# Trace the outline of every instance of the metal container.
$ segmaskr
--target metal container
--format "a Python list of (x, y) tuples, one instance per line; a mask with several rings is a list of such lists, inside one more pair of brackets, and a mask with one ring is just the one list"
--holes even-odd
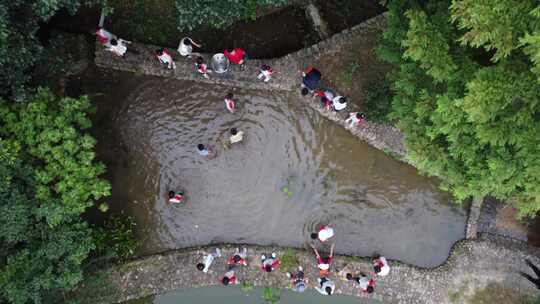
[(229, 60), (225, 56), (225, 55), (221, 53), (216, 53), (218, 54), (213, 55), (210, 61), (210, 66), (211, 64), (212, 70), (216, 73), (223, 73), (227, 72), (228, 69), (230, 64)]

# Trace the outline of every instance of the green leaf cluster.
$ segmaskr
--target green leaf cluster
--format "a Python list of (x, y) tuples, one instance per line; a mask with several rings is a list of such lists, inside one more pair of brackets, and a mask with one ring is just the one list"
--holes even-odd
[(47, 90), (41, 89), (23, 103), (9, 103), (0, 99), (0, 139), (0, 302), (19, 303), (46, 303), (45, 297), (54, 292), (72, 289), (82, 278), (82, 265), (95, 246), (90, 227), (79, 216), (100, 199), (109, 195), (110, 185), (98, 177), (105, 168), (94, 160), (94, 148), (95, 140), (83, 132), (91, 125), (87, 115), (91, 108), (87, 98), (66, 98), (58, 100)]
[(216, 28), (225, 28), (240, 20), (255, 19), (258, 7), (267, 5), (278, 6), (287, 4), (291, 0), (222, 0), (220, 1), (206, 0), (193, 1), (189, 0), (175, 0), (175, 4), (177, 12), (178, 29), (183, 30), (187, 29), (192, 30), (203, 25), (207, 25)]
[(489, 195), (515, 204), (522, 216), (536, 214), (540, 209), (540, 89), (538, 84), (540, 56), (540, 7), (533, 1), (496, 0), (492, 1), (463, 0), (421, 1), (389, 0), (386, 5), (389, 11), (387, 26), (377, 51), (380, 57), (396, 66), (390, 77), (393, 94), (391, 119), (398, 121), (398, 127), (404, 131), (410, 160), (414, 162), (422, 172), (441, 177), (443, 189), (451, 191), (458, 200)]

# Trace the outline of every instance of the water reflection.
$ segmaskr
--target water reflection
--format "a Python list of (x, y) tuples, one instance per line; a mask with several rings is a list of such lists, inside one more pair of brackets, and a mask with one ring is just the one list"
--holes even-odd
[[(80, 82), (84, 92), (104, 92), (95, 99), (98, 109), (94, 131), (98, 139), (98, 155), (107, 163), (113, 185), (112, 210), (125, 210), (136, 217), (146, 252), (221, 242), (275, 244), (301, 247), (309, 239), (309, 235), (319, 224), (331, 224), (337, 232), (336, 247), (338, 253), (369, 255), (376, 251), (389, 257), (424, 266), (437, 265), (446, 259), (450, 246), (464, 235), (465, 213), (452, 203), (449, 196), (437, 190), (437, 181), (419, 176), (414, 168), (396, 161), (363, 143), (335, 124), (326, 120), (291, 96), (273, 93), (233, 89), (240, 108), (234, 115), (226, 111), (223, 98), (230, 88), (195, 83), (106, 72), (96, 72)], [(220, 143), (231, 126), (247, 132), (245, 142), (226, 151)], [(184, 206), (169, 206), (164, 195), (168, 190), (180, 188), (186, 190), (187, 202)], [(196, 152), (197, 143), (211, 143), (218, 151), (218, 157), (210, 161), (200, 157)]]

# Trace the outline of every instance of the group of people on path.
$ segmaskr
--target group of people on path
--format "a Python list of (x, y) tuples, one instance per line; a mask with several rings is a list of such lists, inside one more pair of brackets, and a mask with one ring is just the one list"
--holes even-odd
[[(374, 292), (376, 276), (381, 277), (388, 275), (390, 271), (390, 267), (385, 257), (377, 256), (373, 258), (372, 273), (361, 272), (356, 275), (349, 271), (346, 267), (338, 272), (338, 276), (354, 284), (359, 288), (359, 295), (369, 294)], [(334, 294), (336, 288), (336, 284), (330, 277), (332, 269), (332, 264), (334, 256), (334, 242), (330, 246), (330, 253), (326, 255), (321, 254), (313, 242), (311, 246), (314, 252), (319, 272), (315, 288), (321, 295), (330, 295)], [(221, 284), (226, 286), (240, 283), (236, 275), (239, 270), (249, 264), (248, 252), (246, 248), (240, 249), (236, 248), (233, 254), (227, 258), (227, 267), (219, 280)], [(307, 289), (308, 280), (302, 266), (298, 265), (297, 269), (293, 272), (284, 273), (290, 282), (292, 291), (303, 292)], [(280, 268), (281, 262), (274, 251), (271, 255), (263, 254), (260, 257), (260, 269), (262, 273), (270, 273)], [(216, 248), (214, 252), (206, 253), (201, 262), (197, 263), (196, 268), (200, 271), (207, 273), (214, 260), (222, 256), (220, 248)], [(315, 242), (318, 241), (322, 245), (326, 244), (334, 235), (334, 229), (328, 226), (322, 226), (318, 232), (312, 234), (311, 237)]]
[[(327, 88), (323, 89), (319, 88), (322, 75), (318, 69), (310, 66), (306, 70), (302, 71), (301, 70), (302, 78), (301, 92), (302, 96), (306, 96), (311, 93), (313, 95), (313, 99), (319, 98), (322, 108), (328, 111), (341, 112), (347, 108), (347, 98), (336, 93), (332, 90)], [(366, 115), (361, 112), (351, 112), (345, 121), (348, 127), (352, 128), (361, 124), (365, 121)]]
[[(194, 47), (201, 48), (202, 44), (195, 42), (191, 37), (185, 37), (180, 40), (177, 50), (178, 54), (183, 57), (192, 59), (194, 63), (197, 72), (204, 78), (209, 79), (212, 71), (204, 61), (203, 56), (199, 53), (193, 51)], [(107, 50), (120, 57), (124, 57), (128, 49), (127, 45), (132, 43), (130, 41), (119, 39), (113, 34), (101, 27), (99, 27), (95, 32), (97, 39)], [(243, 69), (245, 61), (249, 58), (246, 51), (240, 48), (234, 48), (230, 50), (224, 49), (223, 54), (230, 62), (239, 66)], [(176, 65), (172, 52), (164, 48), (155, 51), (154, 55), (160, 64), (164, 65), (167, 69), (176, 70)], [(260, 69), (257, 79), (266, 82), (270, 81), (273, 74), (273, 70), (269, 65), (263, 64)]]

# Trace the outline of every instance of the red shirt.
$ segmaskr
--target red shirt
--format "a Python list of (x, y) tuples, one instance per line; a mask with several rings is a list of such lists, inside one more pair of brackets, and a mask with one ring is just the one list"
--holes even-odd
[(231, 256), (228, 260), (228, 262), (226, 262), (230, 265), (237, 264), (243, 265), (247, 265), (247, 262), (245, 258), (241, 258), (238, 262), (235, 262), (234, 257), (235, 256)]
[[(234, 276), (230, 277), (228, 277), (229, 281), (228, 285), (232, 285), (236, 283), (236, 277)], [(220, 283), (223, 283), (222, 279), (221, 281), (220, 279)]]
[[(276, 259), (274, 259), (271, 265), (271, 267), (272, 271), (278, 268), (279, 268), (280, 264), (280, 260)], [(262, 267), (261, 265), (262, 270), (266, 272), (266, 269), (265, 268), (267, 264), (266, 265), (263, 261)]]
[(230, 52), (227, 50), (224, 51), (224, 54), (229, 60), (230, 61), (236, 64), (241, 64), (245, 56), (245, 52), (243, 49), (239, 48), (235, 48), (232, 52)]
[(199, 73), (204, 74), (207, 72), (207, 68), (206, 64), (197, 64), (197, 68)]

